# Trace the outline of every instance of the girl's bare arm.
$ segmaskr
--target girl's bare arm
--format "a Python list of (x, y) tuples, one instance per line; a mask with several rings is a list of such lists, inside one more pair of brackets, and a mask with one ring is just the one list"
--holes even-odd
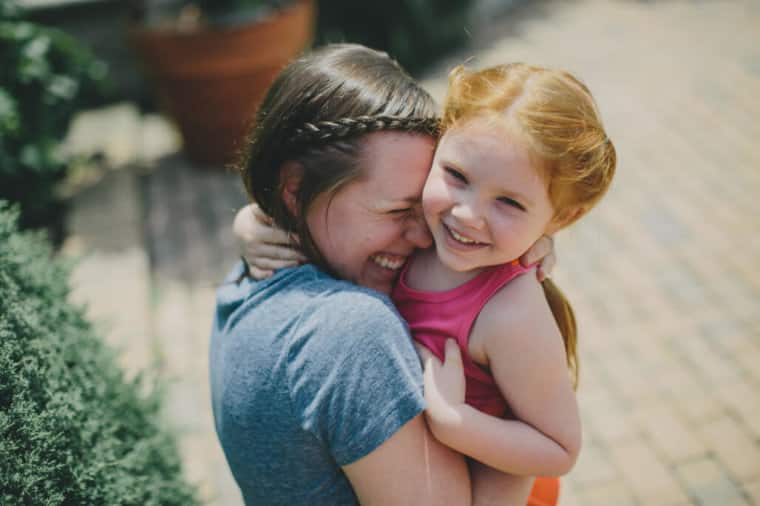
[(526, 476), (555, 476), (567, 473), (574, 465), (582, 444), (577, 402), (567, 370), (563, 342), (541, 289), (534, 276), (524, 275), (517, 278), (490, 300), (477, 320), (482, 332), (486, 332), (485, 345), (490, 368), (516, 419), (502, 419), (485, 414), (464, 403), (464, 379), (459, 350), (453, 341), (448, 342), (445, 364), (429, 357), (426, 364), (425, 385), (428, 406), (426, 413), (434, 435), (445, 444), (468, 456), (503, 472)]
[(250, 204), (238, 210), (233, 223), (233, 232), (238, 242), (242, 256), (248, 264), (250, 275), (255, 279), (264, 279), (270, 277), (276, 269), (294, 266), (305, 262), (305, 258), (298, 249), (297, 236), (288, 234), (275, 226), (270, 218), (255, 204)]

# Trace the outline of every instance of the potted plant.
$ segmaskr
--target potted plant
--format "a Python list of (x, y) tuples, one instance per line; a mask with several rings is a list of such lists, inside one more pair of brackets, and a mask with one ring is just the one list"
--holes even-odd
[(263, 94), (281, 69), (310, 43), (313, 33), (315, 13), (314, 0), (196, 0), (192, 3), (178, 0), (142, 0), (139, 4), (137, 21), (130, 31), (130, 38), (141, 57), (146, 71), (154, 81), (159, 105), (177, 123), (184, 141), (184, 148), (191, 160), (211, 164), (224, 164), (235, 159)]

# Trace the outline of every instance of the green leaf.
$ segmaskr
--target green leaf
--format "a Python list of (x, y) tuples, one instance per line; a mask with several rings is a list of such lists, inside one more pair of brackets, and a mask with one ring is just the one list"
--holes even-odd
[(20, 120), (15, 100), (13, 98), (4, 88), (0, 88), (0, 132), (4, 136), (12, 135), (19, 131), (20, 124)]

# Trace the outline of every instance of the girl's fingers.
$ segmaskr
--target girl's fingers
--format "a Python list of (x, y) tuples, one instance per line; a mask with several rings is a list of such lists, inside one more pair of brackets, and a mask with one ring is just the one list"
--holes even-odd
[(290, 235), (275, 226), (270, 218), (265, 214), (255, 204), (251, 204), (238, 211), (233, 222), (233, 232), (245, 249), (249, 249), (249, 245), (255, 246), (263, 244), (276, 244), (292, 246), (296, 243)]
[(300, 263), (294, 260), (284, 260), (261, 257), (249, 258), (245, 256), (246, 260), (250, 266), (263, 270), (271, 271), (284, 268), (298, 266)]
[(254, 279), (259, 281), (262, 280), (267, 279), (273, 275), (273, 271), (260, 269), (257, 267), (249, 265), (248, 271), (250, 276)]
[(424, 366), (428, 359), (433, 359), (438, 360), (436, 356), (428, 349), (424, 346), (418, 342), (414, 341), (414, 345), (421, 362)]
[(278, 245), (293, 247), (298, 245), (293, 239), (293, 235), (273, 226), (261, 225), (261, 233), (257, 234), (259, 237), (262, 243), (269, 244), (280, 244)]
[(520, 257), (520, 261), (522, 265), (527, 266), (531, 265), (541, 260), (548, 255), (552, 254), (554, 250), (553, 239), (549, 236), (542, 236), (531, 246), (527, 252)]
[(263, 244), (259, 244), (257, 245), (250, 245), (250, 246), (245, 253), (247, 257), (252, 257), (251, 260), (255, 258), (266, 258), (274, 260), (281, 260), (305, 263), (305, 258), (301, 252), (291, 247), (281, 245)]
[(550, 277), (556, 263), (556, 256), (554, 250), (553, 250), (542, 259), (538, 270), (541, 277), (539, 280), (542, 281)]
[(265, 225), (271, 226), (273, 222), (271, 218), (266, 214), (262, 211), (258, 204), (252, 203), (249, 207), (253, 215), (258, 222)]
[(462, 362), (461, 353), (460, 349), (457, 343), (453, 338), (446, 339), (445, 348), (445, 363), (451, 365), (457, 365), (461, 366)]

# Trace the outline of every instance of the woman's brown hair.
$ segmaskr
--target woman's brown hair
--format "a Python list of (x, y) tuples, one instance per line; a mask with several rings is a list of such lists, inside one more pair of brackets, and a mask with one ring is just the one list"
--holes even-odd
[[(487, 117), (499, 122), (528, 149), (537, 168), (547, 184), (549, 197), (555, 212), (554, 218), (565, 226), (575, 221), (593, 207), (607, 191), (616, 168), (616, 152), (603, 127), (597, 107), (589, 89), (568, 72), (520, 63), (495, 66), (474, 73), (458, 66), (450, 73), (448, 94), (444, 106), (441, 128), (443, 132), (476, 117)], [(544, 292), (564, 340), (568, 364), (573, 380), (577, 383), (578, 371), (577, 350), (577, 327), (574, 313), (567, 299), (552, 281), (543, 281)]]
[[(258, 110), (241, 167), (242, 179), (251, 198), (284, 230), (299, 234), (302, 249), (311, 262), (330, 270), (314, 244), (306, 224), (306, 216), (315, 199), (324, 192), (332, 194), (362, 174), (361, 159), (364, 133), (389, 130), (431, 135), (436, 134), (438, 122), (432, 98), (394, 61), (384, 53), (355, 44), (335, 44), (323, 47), (292, 62), (274, 81)], [(297, 193), (297, 211), (292, 213), (283, 200), (282, 166), (289, 161), (296, 161), (303, 170)]]

